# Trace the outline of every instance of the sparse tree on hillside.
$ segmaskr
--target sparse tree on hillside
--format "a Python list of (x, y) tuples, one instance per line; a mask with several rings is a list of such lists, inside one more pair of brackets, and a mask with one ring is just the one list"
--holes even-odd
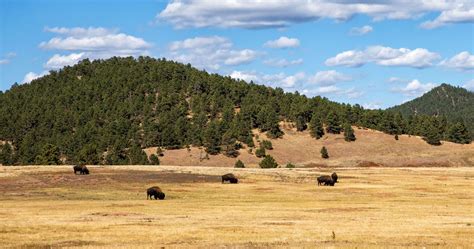
[(245, 167), (244, 163), (240, 160), (238, 160), (235, 164), (235, 168), (245, 168)]
[(268, 150), (273, 150), (273, 147), (271, 141), (267, 140), (262, 140), (260, 143), (260, 147)]
[(262, 147), (258, 148), (255, 152), (255, 155), (260, 158), (260, 157), (264, 157), (266, 155), (266, 151), (264, 147)]
[(327, 119), (327, 124), (326, 130), (328, 133), (339, 134), (340, 134), (341, 130), (342, 130), (341, 126), (341, 122), (339, 117), (337, 113), (335, 111), (331, 111), (328, 115), (326, 121)]
[(424, 139), (428, 144), (437, 146), (440, 145), (441, 145), (441, 140), (440, 142), (441, 136), (437, 127), (433, 125), (429, 125), (425, 127), (425, 134)]
[(469, 144), (471, 141), (471, 136), (469, 132), (465, 126), (463, 122), (458, 122), (456, 123), (451, 125), (451, 126), (448, 131), (447, 138), (449, 141), (457, 143), (465, 144)]
[(324, 134), (324, 132), (323, 125), (321, 120), (317, 115), (313, 115), (310, 122), (310, 135), (315, 138), (317, 139), (321, 138)]
[(352, 128), (350, 124), (346, 123), (344, 126), (344, 137), (345, 141), (349, 142), (353, 141), (357, 140), (356, 139), (353, 128)]
[(327, 150), (325, 146), (323, 146), (320, 152), (321, 152), (321, 156), (324, 160), (325, 159), (329, 158), (329, 155)]
[(160, 165), (160, 161), (158, 157), (158, 156), (155, 155), (155, 154), (151, 154), (153, 155), (150, 155), (149, 160), (151, 165)]
[(278, 165), (274, 158), (272, 156), (268, 155), (266, 155), (263, 160), (259, 164), (261, 168), (276, 168)]
[(296, 120), (296, 127), (297, 131), (303, 131), (307, 129), (307, 126), (305, 118), (302, 116), (298, 116)]
[(220, 147), (221, 141), (221, 136), (219, 126), (219, 121), (215, 120), (210, 122), (204, 134), (204, 139), (203, 137), (204, 143), (205, 148), (206, 146), (206, 151), (208, 154), (215, 155), (219, 154), (221, 149)]

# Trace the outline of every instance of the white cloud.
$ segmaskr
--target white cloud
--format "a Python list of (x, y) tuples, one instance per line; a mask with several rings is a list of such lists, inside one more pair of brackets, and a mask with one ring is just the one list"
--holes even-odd
[(459, 3), (456, 7), (442, 11), (440, 15), (435, 19), (431, 21), (427, 21), (419, 25), (423, 28), (428, 29), (432, 29), (447, 25), (447, 24), (458, 23), (470, 23), (474, 22), (474, 2), (469, 3)]
[(122, 33), (118, 33), (118, 29), (108, 29), (101, 27), (90, 27), (86, 28), (80, 27), (67, 28), (63, 27), (58, 27), (50, 28), (46, 27), (45, 31), (59, 35), (46, 42), (41, 42), (39, 47), (43, 49), (68, 51), (68, 55), (60, 54), (54, 54), (43, 66), (48, 69), (59, 69), (68, 65), (74, 65), (79, 61), (86, 58), (95, 59), (106, 59), (115, 56), (123, 57), (130, 56), (149, 55), (148, 50), (152, 45), (141, 38), (136, 37)]
[(369, 103), (365, 103), (362, 105), (364, 109), (369, 109), (373, 110), (380, 109), (381, 107), (381, 103), (379, 102), (373, 102)]
[(474, 91), (474, 79), (469, 80), (471, 81), (466, 82), (466, 83), (462, 86), (468, 90), (473, 91)]
[(355, 27), (351, 29), (350, 34), (351, 35), (364, 35), (369, 33), (373, 31), (373, 28), (371, 26), (367, 25), (366, 25), (362, 27)]
[(30, 72), (25, 75), (23, 80), (22, 83), (29, 83), (33, 80), (39, 78), (48, 74), (48, 72), (47, 71), (43, 71), (42, 73), (37, 74), (33, 72)]
[(259, 55), (259, 52), (249, 49), (244, 49), (240, 50), (233, 48), (232, 42), (226, 38), (217, 36), (211, 36), (209, 37), (198, 37), (186, 39), (185, 40), (172, 42), (169, 46), (168, 51), (169, 58), (184, 63), (189, 63), (198, 68), (209, 70), (219, 70), (223, 65), (232, 66), (250, 63), (256, 59)]
[(83, 52), (81, 53), (74, 53), (67, 55), (62, 55), (56, 54), (48, 60), (44, 66), (45, 68), (52, 69), (59, 69), (65, 67), (63, 66), (68, 66), (76, 64), (80, 60), (85, 58), (85, 53)]
[(434, 62), (440, 59), (440, 55), (423, 48), (417, 48), (413, 50), (402, 48), (397, 49), (389, 47), (377, 46), (372, 46), (362, 50), (351, 50), (340, 53), (333, 57), (326, 60), (325, 64), (329, 66), (339, 66), (358, 67), (371, 62), (385, 66), (404, 66), (418, 68), (425, 68), (433, 65)]
[(415, 79), (407, 83), (407, 85), (401, 88), (393, 88), (392, 91), (401, 93), (407, 96), (412, 96), (416, 97), (421, 95), (427, 92), (438, 85), (431, 83), (421, 83), (419, 80)]
[(267, 41), (264, 45), (265, 47), (274, 48), (292, 48), (297, 47), (300, 45), (300, 41), (298, 39), (294, 38), (289, 38), (285, 36), (283, 36), (275, 40), (273, 40)]
[(8, 63), (10, 63), (12, 58), (16, 57), (16, 53), (12, 52), (10, 52), (6, 54), (3, 59), (1, 57), (0, 60), (0, 65), (10, 64)]
[(338, 72), (334, 70), (331, 70), (327, 71), (321, 71), (317, 72), (314, 76), (311, 77), (310, 82), (320, 85), (327, 86), (333, 85), (337, 83), (348, 81), (352, 80), (352, 78), (348, 76)]
[(449, 59), (444, 60), (439, 64), (442, 66), (449, 68), (451, 68), (464, 71), (470, 70), (474, 70), (474, 55), (471, 54), (467, 51), (463, 51)]
[(299, 65), (303, 63), (303, 59), (298, 59), (289, 61), (285, 59), (269, 59), (264, 61), (263, 63), (269, 66), (275, 67), (279, 67), (284, 68), (289, 66), (298, 65)]
[(328, 18), (340, 21), (348, 20), (356, 15), (366, 15), (371, 17), (375, 20), (392, 19), (414, 19), (428, 13), (441, 13), (435, 20), (425, 26), (437, 27), (446, 23), (467, 22), (473, 22), (472, 13), (474, 3), (470, 0), (389, 0), (383, 1), (377, 0), (373, 1), (363, 0), (283, 0), (252, 1), (244, 0), (223, 0), (219, 1), (209, 0), (173, 0), (167, 4), (166, 8), (156, 16), (157, 20), (166, 21), (178, 28), (193, 27), (210, 27), (208, 26), (251, 28), (263, 28), (286, 27), (293, 24), (313, 21), (323, 18)]
[[(302, 93), (313, 96), (316, 95), (337, 95), (344, 96), (350, 99), (358, 98), (362, 96), (365, 92), (355, 89), (354, 87), (346, 89), (341, 88), (336, 86), (337, 81), (333, 79), (342, 79), (345, 81), (350, 80), (350, 77), (337, 73), (323, 71), (323, 73), (318, 72), (314, 75), (308, 75), (303, 72), (300, 72), (290, 75), (284, 73), (272, 74), (261, 74), (254, 71), (247, 72), (241, 71), (233, 71), (230, 75), (232, 78), (244, 80), (248, 82), (252, 81), (256, 83), (263, 84), (274, 87), (280, 87), (287, 91), (294, 91), (300, 89)], [(326, 84), (316, 85), (314, 80), (315, 78), (320, 80), (320, 82)], [(329, 75), (328, 77), (324, 77), (321, 75)]]
[(108, 29), (101, 27), (90, 27), (86, 28), (80, 27), (67, 28), (63, 27), (52, 27), (54, 28), (45, 27), (45, 31), (58, 34), (75, 37), (91, 37), (104, 36), (112, 34), (115, 34), (119, 31), (116, 29)]

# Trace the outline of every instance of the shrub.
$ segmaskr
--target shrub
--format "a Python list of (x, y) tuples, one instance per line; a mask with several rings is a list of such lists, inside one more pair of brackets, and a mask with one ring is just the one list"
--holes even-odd
[(396, 139), (394, 140), (399, 140), (398, 134), (396, 134), (394, 138)]
[(245, 167), (244, 163), (240, 160), (238, 160), (235, 164), (235, 168), (245, 168)]
[(160, 161), (158, 157), (158, 156), (155, 155), (155, 154), (151, 154), (153, 155), (150, 155), (149, 160), (151, 165), (160, 165)]
[(267, 140), (262, 140), (264, 141), (260, 142), (260, 147), (268, 150), (272, 150), (273, 148), (271, 141)]
[(159, 157), (163, 157), (164, 156), (164, 152), (162, 148), (160, 147), (158, 147), (156, 151), (156, 153)]
[(288, 163), (286, 166), (286, 168), (294, 168), (297, 167), (293, 164), (292, 163)]
[(326, 147), (323, 146), (321, 150), (321, 157), (325, 159), (329, 158), (328, 152), (326, 148)]
[(264, 157), (266, 155), (266, 151), (265, 148), (261, 147), (262, 148), (258, 148), (255, 152), (255, 155), (260, 158), (260, 157)]
[(261, 168), (277, 168), (278, 164), (277, 163), (273, 157), (269, 155), (266, 155), (264, 159), (259, 164)]

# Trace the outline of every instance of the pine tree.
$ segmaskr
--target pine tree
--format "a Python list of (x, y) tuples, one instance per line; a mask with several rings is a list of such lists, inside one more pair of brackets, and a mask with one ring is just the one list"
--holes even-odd
[(327, 150), (325, 146), (323, 146), (320, 152), (321, 152), (321, 157), (325, 159), (329, 158), (329, 155)]
[(339, 117), (337, 113), (333, 111), (331, 111), (328, 115), (326, 121), (327, 119), (327, 124), (326, 130), (328, 133), (339, 134), (340, 134), (341, 130), (342, 130), (341, 125), (341, 123)]
[(216, 155), (220, 153), (221, 149), (220, 147), (221, 141), (221, 137), (220, 130), (219, 121), (215, 120), (215, 121), (210, 122), (204, 133), (203, 141), (206, 148), (206, 152), (212, 155)]
[(58, 165), (62, 163), (60, 159), (60, 152), (58, 147), (52, 144), (47, 144), (43, 146), (43, 147), (40, 155), (37, 156), (35, 162), (36, 164), (45, 165)]
[(148, 158), (146, 154), (137, 143), (130, 148), (128, 155), (129, 159), (129, 164), (132, 165), (145, 165), (149, 164)]
[(260, 162), (259, 166), (262, 168), (276, 168), (278, 165), (274, 158), (271, 156), (270, 155), (266, 155), (262, 161)]
[(296, 120), (296, 127), (297, 131), (303, 131), (307, 129), (307, 126), (305, 118), (302, 116), (298, 116)]
[(160, 161), (158, 157), (158, 156), (155, 155), (155, 154), (151, 154), (153, 155), (150, 155), (149, 160), (151, 165), (160, 165)]
[(260, 158), (260, 157), (264, 157), (266, 155), (266, 151), (264, 147), (262, 147), (258, 148), (255, 152), (255, 155)]
[(267, 140), (262, 140), (260, 143), (260, 147), (268, 150), (273, 150), (273, 147), (271, 141)]
[(8, 165), (12, 165), (14, 163), (13, 156), (13, 151), (11, 145), (8, 143), (7, 143), (3, 145), (0, 144), (0, 164), (4, 165), (4, 166)]
[(238, 160), (235, 164), (235, 168), (245, 168), (245, 167), (244, 163), (240, 160)]
[(239, 155), (239, 151), (237, 149), (236, 139), (231, 136), (233, 136), (231, 131), (229, 130), (223, 135), (222, 139), (222, 143), (224, 150), (224, 155), (228, 156), (229, 157), (236, 157)]
[(439, 132), (437, 127), (431, 124), (428, 124), (425, 128), (424, 135), (425, 133), (424, 139), (428, 144), (437, 146), (440, 145), (441, 145), (440, 138), (441, 140), (441, 136)]
[(345, 141), (349, 142), (353, 141), (357, 140), (356, 139), (353, 128), (352, 128), (350, 124), (346, 123), (344, 126), (344, 137)]
[(313, 115), (310, 122), (310, 135), (315, 138), (317, 139), (321, 138), (324, 134), (324, 131), (321, 119), (316, 115)]
[(458, 122), (456, 123), (451, 125), (451, 126), (448, 130), (447, 139), (452, 142), (464, 144), (469, 144), (471, 141), (471, 136), (469, 132), (463, 122)]
[(86, 144), (79, 152), (78, 159), (79, 163), (83, 164), (96, 165), (100, 163), (98, 148), (97, 150), (97, 145), (93, 144)]

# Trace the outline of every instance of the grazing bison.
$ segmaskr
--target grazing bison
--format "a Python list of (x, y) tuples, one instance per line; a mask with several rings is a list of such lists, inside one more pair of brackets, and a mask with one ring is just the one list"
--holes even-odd
[(231, 173), (227, 174), (226, 174), (222, 176), (222, 183), (226, 182), (227, 181), (233, 184), (237, 184), (238, 183), (238, 179)]
[(147, 200), (150, 199), (151, 201), (152, 197), (156, 200), (157, 199), (163, 200), (165, 197), (165, 195), (159, 187), (155, 186), (154, 186), (147, 189)]
[(75, 165), (74, 167), (73, 165), (74, 174), (77, 174), (78, 171), (81, 175), (85, 174), (89, 174), (89, 172), (88, 168), (84, 165)]
[(334, 186), (337, 181), (338, 177), (336, 173), (334, 172), (331, 176), (327, 175), (323, 175), (318, 177), (317, 179), (318, 185)]

